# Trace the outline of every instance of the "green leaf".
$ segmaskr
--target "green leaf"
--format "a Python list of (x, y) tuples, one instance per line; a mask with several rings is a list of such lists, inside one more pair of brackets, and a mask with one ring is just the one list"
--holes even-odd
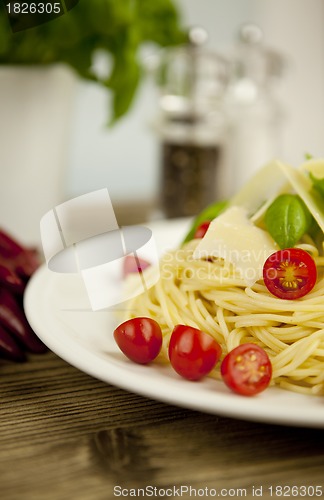
[(312, 216), (312, 220), (307, 232), (314, 242), (321, 254), (323, 253), (323, 233), (320, 227), (314, 218)]
[(307, 231), (311, 224), (312, 220), (312, 216), (304, 203), (299, 196), (290, 194), (284, 194), (277, 197), (269, 207), (265, 215), (265, 221), (266, 227), (271, 236), (277, 243), (281, 249), (293, 247)]
[(108, 81), (108, 85), (113, 91), (114, 98), (113, 99), (113, 109), (112, 118), (109, 125), (112, 125), (121, 117), (125, 114), (130, 107), (134, 99), (134, 96), (140, 80), (140, 69), (135, 60), (129, 60), (127, 68), (123, 74), (120, 70), (120, 66), (118, 67), (118, 71), (113, 70), (112, 78)]
[(195, 218), (191, 227), (184, 240), (183, 239), (183, 244), (193, 239), (195, 233), (200, 224), (207, 221), (211, 221), (223, 212), (229, 202), (225, 201), (221, 201), (212, 204), (208, 206)]
[(316, 178), (312, 173), (309, 173), (310, 178), (313, 183), (313, 186), (316, 191), (323, 197), (324, 197), (324, 178), (318, 179), (320, 178)]
[[(21, 65), (46, 65), (58, 63), (64, 63), (74, 70), (80, 77), (89, 81), (94, 81), (108, 89), (111, 94), (112, 110), (111, 124), (129, 111), (144, 73), (141, 68), (138, 57), (139, 49), (148, 42), (164, 47), (184, 43), (185, 33), (174, 0), (82, 0), (71, 10), (54, 20), (24, 31), (12, 34), (4, 5), (0, 0), (0, 64)], [(101, 78), (93, 74), (93, 58), (99, 48), (115, 62), (109, 81), (106, 76)]]

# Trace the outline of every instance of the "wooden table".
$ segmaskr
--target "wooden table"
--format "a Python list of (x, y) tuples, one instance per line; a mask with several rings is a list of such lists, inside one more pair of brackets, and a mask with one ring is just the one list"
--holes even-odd
[[(283, 498), (285, 493), (295, 498), (320, 498), (310, 488), (305, 496), (303, 486), (318, 486), (317, 493), (324, 496), (324, 430), (293, 428), (253, 423), (210, 415), (171, 406), (130, 393), (97, 380), (71, 366), (50, 352), (43, 355), (30, 356), (26, 364), (0, 363), (0, 500), (108, 500), (116, 498), (212, 498), (216, 497), (245, 498)], [(136, 211), (117, 205), (118, 220), (122, 226), (144, 220), (148, 208), (143, 205)], [(301, 487), (297, 491), (290, 488), (294, 485)]]
[(31, 356), (26, 364), (1, 363), (0, 458), (0, 499), (5, 500), (102, 500), (117, 498), (161, 498), (210, 498), (214, 497), (249, 498), (282, 498), (285, 491), (295, 498), (318, 498), (310, 489), (288, 490), (289, 486), (318, 486), (317, 493), (324, 489), (324, 430), (293, 428), (253, 423), (214, 416), (171, 406), (132, 394), (92, 378), (58, 358), (55, 354), (49, 352), (43, 355)]

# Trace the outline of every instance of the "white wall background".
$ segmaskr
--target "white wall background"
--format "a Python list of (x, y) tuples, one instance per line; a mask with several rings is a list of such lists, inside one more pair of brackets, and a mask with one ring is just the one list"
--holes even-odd
[(287, 122), (284, 134), (284, 160), (298, 165), (306, 151), (315, 156), (324, 156), (324, 4), (323, 0), (317, 0), (310, 2), (306, 0), (265, 0), (261, 2), (255, 1), (254, 10), (256, 19), (262, 26), (265, 36), (275, 48), (283, 51), (289, 57), (289, 65), (282, 89), (282, 98), (286, 106)]
[[(282, 83), (282, 97), (285, 106), (287, 119), (283, 140), (283, 160), (296, 165), (302, 161), (305, 152), (324, 157), (324, 0), (215, 0), (177, 0), (186, 22), (203, 26), (209, 33), (209, 46), (222, 51), (232, 46), (239, 24), (249, 21), (258, 23), (264, 31), (267, 44), (285, 53), (289, 60), (289, 67)], [(69, 167), (66, 183), (66, 196), (70, 197), (102, 187), (107, 186), (113, 200), (126, 201), (151, 199), (158, 190), (159, 168), (157, 152), (158, 141), (150, 127), (150, 122), (154, 117), (157, 105), (155, 91), (151, 83), (147, 82), (141, 88), (132, 111), (113, 130), (105, 127), (109, 98), (106, 92), (91, 84), (79, 83), (73, 122), (73, 134), (69, 154)]]

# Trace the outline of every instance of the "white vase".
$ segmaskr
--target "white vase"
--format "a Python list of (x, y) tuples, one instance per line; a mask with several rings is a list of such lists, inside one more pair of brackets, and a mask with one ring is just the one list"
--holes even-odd
[(40, 240), (39, 222), (43, 214), (62, 201), (64, 176), (67, 160), (67, 148), (69, 143), (73, 94), (75, 87), (75, 78), (72, 71), (60, 65), (48, 67), (34, 67), (6, 66), (0, 67), (0, 215), (0, 227), (6, 230), (26, 244), (39, 244)]

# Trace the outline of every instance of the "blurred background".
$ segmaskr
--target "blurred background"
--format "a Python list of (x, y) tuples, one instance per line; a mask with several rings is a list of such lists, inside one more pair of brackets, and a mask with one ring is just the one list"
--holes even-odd
[[(289, 163), (298, 165), (303, 161), (304, 155), (308, 152), (315, 156), (323, 156), (324, 133), (324, 3), (320, 0), (315, 0), (311, 4), (305, 0), (239, 0), (199, 0), (177, 0), (185, 24), (203, 26), (209, 34), (208, 46), (218, 51), (227, 53), (233, 46), (241, 23), (255, 22), (262, 28), (266, 42), (285, 56), (287, 65), (280, 83), (280, 95), (283, 107), (282, 151), (280, 157)], [(69, 153), (69, 171), (67, 187), (67, 195), (75, 195), (82, 191), (108, 185), (112, 198), (126, 202), (134, 200), (150, 200), (159, 193), (159, 163), (158, 140), (151, 125), (158, 111), (157, 93), (151, 78), (142, 85), (130, 114), (111, 130), (105, 130), (107, 99), (106, 93), (92, 85), (80, 83), (75, 110), (72, 141)]]
[[(0, 224), (27, 241), (37, 241), (39, 216), (59, 202), (102, 187), (108, 187), (120, 225), (158, 218), (192, 215), (212, 201), (230, 196), (258, 166), (275, 157), (294, 165), (302, 163), (306, 153), (323, 157), (324, 128), (324, 0), (239, 0), (174, 0), (173, 5), (178, 9), (180, 29), (186, 30), (194, 26), (204, 28), (193, 32), (188, 48), (189, 56), (184, 56), (174, 48), (162, 50), (165, 40), (141, 45), (139, 56), (145, 72), (130, 107), (112, 126), (108, 126), (113, 94), (97, 82), (66, 74), (60, 84), (47, 74), (47, 83), (40, 84), (36, 94), (41, 96), (43, 113), (51, 116), (51, 126), (63, 116), (60, 139), (53, 139), (52, 131), (43, 119), (35, 126), (29, 110), (34, 104), (30, 93), (29, 106), (20, 101), (19, 116), (7, 96), (1, 128), (3, 147), (0, 140), (1, 180)], [(22, 87), (31, 89), (26, 75), (1, 79), (1, 71), (5, 73), (4, 63), (0, 73), (0, 86), (2, 96), (18, 87), (21, 97)], [(96, 74), (108, 75), (112, 61), (99, 51), (94, 62)], [(50, 79), (56, 88), (61, 85), (60, 110), (44, 90), (50, 88)], [(27, 170), (28, 156), (24, 149), (36, 148), (31, 170)], [(59, 188), (51, 176), (50, 169), (60, 169)], [(192, 180), (182, 173), (191, 166), (195, 174)], [(176, 47), (183, 46), (184, 39), (170, 40)], [(65, 16), (74, 16), (83, 0)], [(180, 96), (181, 100), (163, 99), (167, 94)], [(43, 202), (29, 213), (37, 199)], [(60, 21), (49, 22), (53, 31)], [(204, 60), (207, 54), (212, 54), (213, 62)], [(202, 183), (198, 178), (200, 170), (205, 177)], [(164, 79), (156, 81), (164, 69)], [(188, 113), (188, 102), (195, 102)], [(52, 103), (52, 109), (45, 111), (45, 106)], [(7, 158), (14, 153), (13, 164)], [(48, 184), (40, 185), (41, 178)], [(184, 89), (190, 80), (190, 89)], [(161, 31), (165, 21), (161, 18)], [(197, 195), (193, 203), (189, 200)], [(11, 61), (1, 60), (10, 65)], [(35, 166), (39, 162), (39, 171)]]

